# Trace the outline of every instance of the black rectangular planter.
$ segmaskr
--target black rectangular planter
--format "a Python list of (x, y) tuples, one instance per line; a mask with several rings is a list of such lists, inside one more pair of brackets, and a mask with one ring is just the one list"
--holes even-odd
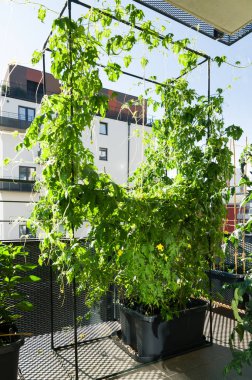
[(202, 345), (206, 342), (203, 333), (206, 310), (208, 306), (207, 302), (200, 300), (193, 300), (198, 304), (193, 304), (191, 308), (181, 311), (179, 316), (169, 321), (163, 321), (160, 315), (146, 316), (136, 311), (121, 305), (120, 312), (120, 318), (122, 334), (122, 339), (124, 343), (132, 347), (136, 352), (136, 359), (141, 362), (145, 363), (164, 358)]

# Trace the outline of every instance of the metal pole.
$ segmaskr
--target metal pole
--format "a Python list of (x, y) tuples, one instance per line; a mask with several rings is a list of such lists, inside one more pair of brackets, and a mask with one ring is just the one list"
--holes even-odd
[(45, 52), (43, 52), (43, 92), (45, 96), (47, 91), (46, 86), (46, 75), (45, 60)]
[[(52, 265), (52, 261), (50, 260), (49, 272), (50, 280), (50, 315), (51, 323), (50, 321), (51, 327), (51, 349), (53, 349), (53, 351), (55, 347), (54, 344), (54, 311), (53, 292), (53, 278)], [(45, 96), (46, 94), (46, 71), (45, 56), (45, 52), (43, 52), (43, 92)]]
[(209, 260), (209, 291), (210, 295), (209, 312), (210, 330), (210, 343), (212, 346), (213, 342), (213, 325), (212, 321), (213, 317), (212, 302), (212, 271), (211, 273), (212, 268), (211, 251), (211, 238), (209, 233), (208, 235), (208, 242)]
[[(209, 263), (209, 290), (210, 296), (209, 311), (209, 315), (210, 333), (210, 343), (213, 344), (213, 304), (212, 297), (213, 299), (212, 280), (212, 263), (210, 258)], [(210, 237), (209, 240), (209, 245), (211, 245), (210, 241)]]
[[(234, 181), (234, 190), (235, 188), (234, 195), (234, 230), (236, 229), (237, 221), (237, 190), (236, 171), (236, 154), (235, 141), (236, 140), (232, 139), (233, 161), (234, 169), (234, 177), (233, 175)], [(237, 274), (238, 264), (238, 250), (236, 245), (235, 243), (234, 250), (234, 270), (235, 274)]]
[(131, 123), (132, 122), (128, 121), (128, 137), (127, 152), (127, 184), (129, 179), (130, 165), (130, 137), (131, 133), (130, 132)]
[[(212, 259), (211, 246), (211, 242), (210, 231), (208, 234), (208, 244), (209, 264), (209, 283), (210, 301), (209, 308), (210, 328), (210, 344), (213, 344), (213, 330), (212, 317), (213, 319), (212, 310), (212, 271), (211, 273), (212, 267)], [(208, 105), (210, 105), (211, 87), (211, 61), (209, 57), (208, 59), (208, 78), (207, 91)], [(211, 130), (210, 123), (211, 123), (210, 116), (210, 111), (209, 109), (208, 116), (208, 123), (207, 136), (207, 140), (209, 139), (211, 134)]]
[(73, 310), (74, 328), (74, 342), (75, 360), (75, 380), (78, 380), (79, 376), (78, 375), (78, 345), (77, 326), (77, 311), (76, 292), (76, 282), (74, 277), (73, 284)]
[[(70, 79), (70, 113), (71, 123), (73, 119), (73, 93), (72, 88), (73, 90), (72, 69), (72, 37), (71, 26), (72, 14), (72, 10), (71, 6), (72, 0), (68, 0), (67, 4), (68, 8), (68, 16), (70, 23), (69, 36), (69, 57)], [(73, 320), (74, 326), (74, 340), (75, 362), (75, 380), (79, 380), (78, 369), (78, 347), (77, 324), (77, 315), (76, 292), (76, 280), (74, 276), (73, 283), (73, 316), (74, 322)], [(72, 177), (71, 179), (73, 185), (74, 183), (74, 163), (72, 158)], [(72, 225), (72, 234), (74, 238), (74, 225)]]
[(52, 263), (50, 260), (50, 265), (49, 269), (50, 275), (50, 308), (51, 326), (51, 349), (55, 350), (54, 349), (54, 311), (53, 294), (53, 278), (52, 267)]
[[(211, 88), (211, 61), (209, 57), (207, 61), (208, 63), (208, 87), (207, 91), (208, 105), (210, 105)], [(211, 132), (210, 123), (210, 110), (208, 113), (208, 122), (207, 139), (211, 138), (210, 137)]]

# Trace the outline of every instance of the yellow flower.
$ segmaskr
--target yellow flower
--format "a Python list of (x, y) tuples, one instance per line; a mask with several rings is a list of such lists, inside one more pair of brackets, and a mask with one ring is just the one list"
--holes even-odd
[(123, 253), (123, 251), (122, 250), (118, 250), (117, 254), (119, 258)]
[(162, 252), (163, 250), (164, 252), (164, 247), (160, 242), (156, 247), (158, 250)]

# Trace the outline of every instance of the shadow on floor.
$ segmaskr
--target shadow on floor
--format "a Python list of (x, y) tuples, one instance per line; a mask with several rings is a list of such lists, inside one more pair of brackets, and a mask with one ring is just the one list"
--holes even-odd
[(117, 379), (132, 380), (168, 380), (166, 379), (175, 380), (243, 380), (252, 380), (252, 367), (248, 367), (244, 368), (243, 375), (240, 376), (234, 372), (232, 372), (226, 377), (223, 372), (224, 367), (228, 364), (231, 358), (231, 354), (228, 348), (214, 344), (213, 346), (194, 351), (185, 355), (179, 356), (147, 366), (138, 370), (117, 378)]

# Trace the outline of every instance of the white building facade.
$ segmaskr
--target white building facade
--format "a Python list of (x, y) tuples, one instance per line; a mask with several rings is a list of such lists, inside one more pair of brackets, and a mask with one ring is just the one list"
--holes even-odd
[[(25, 238), (34, 238), (25, 224), (32, 210), (32, 203), (38, 199), (39, 195), (33, 189), (35, 177), (41, 175), (41, 167), (36, 162), (39, 152), (39, 147), (35, 147), (32, 151), (22, 150), (18, 153), (15, 148), (23, 138), (27, 129), (38, 111), (43, 92), (41, 72), (23, 66), (9, 67), (5, 78), (0, 88), (0, 213), (0, 240), (13, 240)], [(110, 108), (106, 118), (94, 117), (92, 128), (83, 134), (83, 142), (93, 153), (98, 170), (110, 174), (113, 180), (120, 184), (126, 184), (129, 177), (143, 159), (142, 137), (144, 132), (150, 130), (149, 126), (136, 125), (126, 112), (120, 112), (120, 99), (133, 98), (128, 95), (118, 93), (118, 100), (113, 100), (113, 104)], [(59, 83), (49, 74), (47, 74), (47, 94), (59, 92)], [(79, 230), (79, 237), (82, 237), (83, 229)], [(4, 165), (7, 159), (11, 160), (8, 164)], [(104, 91), (109, 94), (109, 90)], [(144, 121), (147, 119), (145, 114)]]

